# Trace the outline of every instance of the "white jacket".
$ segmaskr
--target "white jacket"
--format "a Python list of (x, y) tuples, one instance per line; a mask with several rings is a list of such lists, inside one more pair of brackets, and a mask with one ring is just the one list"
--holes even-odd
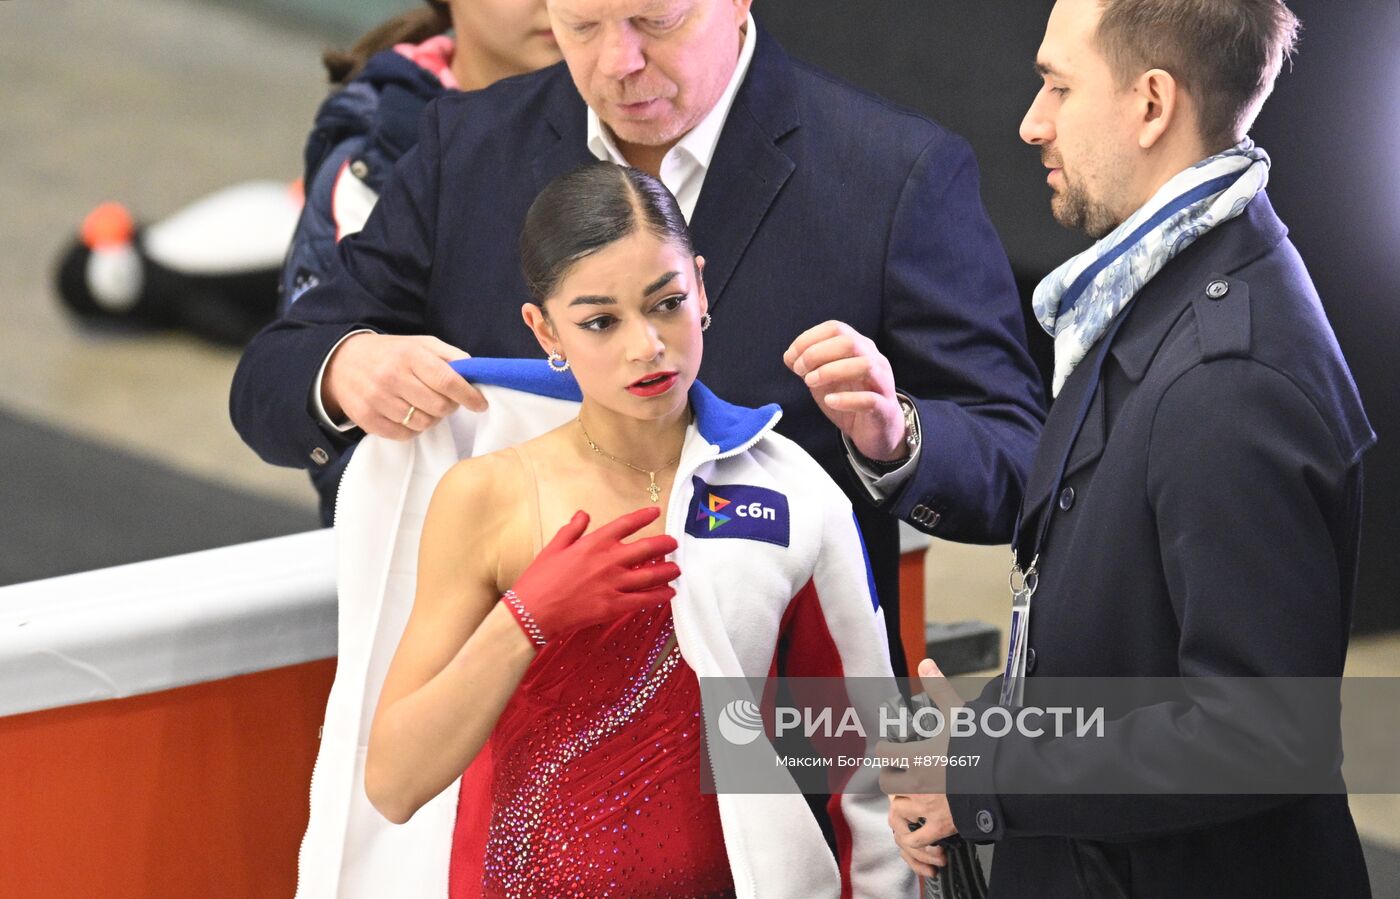
[[(429, 499), (442, 475), (460, 459), (516, 445), (576, 417), (580, 395), (571, 376), (552, 373), (543, 361), (471, 359), (453, 365), (485, 394), (490, 408), (481, 415), (462, 410), (407, 443), (368, 437), (358, 447), (342, 483), (336, 511), (339, 599), (339, 657), (311, 788), (311, 817), (300, 852), (298, 897), (445, 897), (459, 783), (439, 794), (404, 825), (389, 824), (369, 803), (362, 786), (369, 730), (383, 680), (413, 604), (419, 535)], [(674, 558), (682, 571), (672, 609), (679, 650), (699, 678), (767, 677), (786, 613), (807, 618), (803, 632), (823, 636), (791, 655), (804, 661), (798, 674), (891, 677), (882, 615), (872, 598), (868, 566), (848, 500), (819, 465), (794, 443), (771, 430), (782, 413), (775, 404), (756, 410), (726, 404), (698, 383), (690, 391), (696, 421), (687, 435), (669, 502), (666, 530), (680, 541)], [(845, 795), (832, 808), (842, 857), (838, 868), (804, 798), (795, 793), (752, 795), (721, 793), (717, 800), (737, 896), (753, 899), (914, 896), (915, 881), (899, 857), (886, 824), (887, 804), (880, 795)]]

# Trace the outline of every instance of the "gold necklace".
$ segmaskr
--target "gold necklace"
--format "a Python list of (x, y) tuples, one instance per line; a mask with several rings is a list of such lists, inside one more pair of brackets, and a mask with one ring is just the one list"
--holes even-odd
[(586, 443), (593, 452), (625, 466), (639, 473), (647, 475), (649, 480), (647, 491), (652, 503), (659, 503), (660, 488), (656, 481), (656, 474), (679, 462), (680, 454), (656, 470), (652, 471), (647, 470), (615, 456), (600, 448), (590, 437), (580, 417), (577, 420)]

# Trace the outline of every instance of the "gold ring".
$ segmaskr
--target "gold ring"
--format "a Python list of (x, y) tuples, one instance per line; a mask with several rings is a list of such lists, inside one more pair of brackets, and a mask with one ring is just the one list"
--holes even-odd
[(407, 412), (401, 421), (401, 426), (408, 427), (411, 420), (417, 409), (412, 405), (410, 405)]

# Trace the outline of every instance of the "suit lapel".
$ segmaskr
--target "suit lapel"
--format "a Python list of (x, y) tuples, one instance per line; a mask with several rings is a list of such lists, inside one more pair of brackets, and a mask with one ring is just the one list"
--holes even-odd
[(727, 117), (690, 224), (696, 251), (708, 259), (704, 277), (712, 308), (717, 303), (774, 200), (796, 166), (776, 142), (799, 126), (790, 61), (775, 40), (760, 30), (752, 62)]
[[(727, 117), (690, 224), (696, 250), (708, 259), (704, 276), (712, 307), (719, 299), (766, 214), (796, 165), (776, 142), (799, 126), (791, 63), (775, 39), (760, 30), (752, 62)], [(545, 115), (557, 139), (533, 160), (532, 166), (537, 192), (561, 174), (595, 159), (586, 146), (587, 108), (566, 76), (560, 79)]]
[(558, 81), (546, 113), (546, 117), (557, 139), (533, 160), (532, 167), (537, 193), (557, 177), (595, 159), (587, 146), (587, 108), (566, 73)]

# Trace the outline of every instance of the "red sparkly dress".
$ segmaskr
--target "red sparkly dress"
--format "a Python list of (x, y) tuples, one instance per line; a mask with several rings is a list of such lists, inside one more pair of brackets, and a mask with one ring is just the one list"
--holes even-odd
[(502, 713), (487, 746), (463, 776), (453, 843), (449, 892), (451, 899), (474, 897), (619, 897), (673, 899), (735, 895), (715, 796), (701, 793), (702, 730), (698, 679), (676, 648), (670, 606), (664, 606), (577, 632), (543, 646)]

